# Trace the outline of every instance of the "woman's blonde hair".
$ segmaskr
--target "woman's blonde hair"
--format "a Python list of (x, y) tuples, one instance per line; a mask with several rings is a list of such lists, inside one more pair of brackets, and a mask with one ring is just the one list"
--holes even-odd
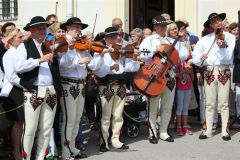
[(10, 32), (7, 37), (6, 36), (7, 42), (8, 42), (14, 38), (20, 31), (20, 29), (16, 28)]
[(8, 35), (8, 36), (3, 39), (3, 43), (5, 44), (5, 48), (9, 48), (9, 43), (13, 38), (17, 36), (17, 35), (20, 31), (20, 29), (16, 28), (15, 29), (11, 31)]
[(177, 24), (174, 22), (173, 22), (167, 26), (167, 32), (166, 30), (167, 36), (169, 36), (170, 30), (175, 29), (173, 28), (177, 28), (178, 30)]

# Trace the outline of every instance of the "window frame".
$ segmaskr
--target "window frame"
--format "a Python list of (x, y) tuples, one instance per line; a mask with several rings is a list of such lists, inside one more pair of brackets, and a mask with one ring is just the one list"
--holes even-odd
[[(3, 22), (1, 21), (6, 21), (17, 20), (18, 18), (18, 0), (0, 0), (0, 21)], [(2, 5), (6, 5), (5, 7)]]

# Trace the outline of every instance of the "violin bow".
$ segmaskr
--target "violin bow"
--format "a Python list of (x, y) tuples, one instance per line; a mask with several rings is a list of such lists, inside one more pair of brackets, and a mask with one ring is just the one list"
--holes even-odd
[[(52, 50), (52, 54), (54, 54), (55, 46), (56, 37), (55, 34), (56, 30), (54, 29), (57, 27), (53, 26), (53, 33), (54, 31), (53, 36)], [(58, 23), (57, 12), (58, 0), (57, 2), (56, 0), (55, 9), (56, 22), (53, 23), (52, 25), (54, 25), (57, 21)]]
[(240, 9), (238, 12), (238, 30), (239, 28), (238, 37), (238, 44), (235, 45), (238, 45), (238, 53), (240, 53)]
[(94, 19), (94, 24), (92, 34), (92, 38), (94, 35), (94, 34), (96, 23), (97, 18), (97, 14), (96, 12), (95, 21)]
[[(207, 56), (211, 50), (217, 39), (217, 35), (219, 31), (218, 29), (215, 34), (215, 36), (214, 40), (209, 49), (207, 53), (206, 52)], [(200, 66), (202, 66), (204, 64), (205, 60), (202, 60), (202, 62)]]

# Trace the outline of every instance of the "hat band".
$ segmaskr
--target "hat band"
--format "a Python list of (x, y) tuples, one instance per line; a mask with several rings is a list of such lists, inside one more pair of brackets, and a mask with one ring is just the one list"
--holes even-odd
[(37, 23), (30, 24), (29, 27), (40, 24), (47, 24), (47, 22), (35, 22)]
[(104, 35), (107, 36), (111, 34), (119, 34), (119, 32), (117, 31), (112, 31), (114, 32), (109, 32)]
[(153, 24), (163, 23), (167, 23), (167, 21), (158, 21), (155, 19), (153, 19)]
[(213, 16), (208, 19), (212, 19), (218, 16), (219, 15), (213, 15)]

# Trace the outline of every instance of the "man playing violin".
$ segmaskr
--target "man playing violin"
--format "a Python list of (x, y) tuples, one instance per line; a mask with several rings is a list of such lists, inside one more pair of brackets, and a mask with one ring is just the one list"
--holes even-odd
[[(149, 138), (149, 142), (153, 144), (157, 144), (158, 142), (157, 136), (156, 121), (157, 114), (159, 105), (161, 105), (160, 113), (161, 120), (160, 129), (160, 139), (161, 139), (168, 142), (174, 142), (174, 139), (168, 134), (167, 130), (171, 115), (175, 92), (175, 74), (172, 69), (168, 71), (167, 76), (167, 84), (165, 88), (164, 89), (162, 94), (156, 97), (149, 97), (150, 104), (149, 109), (149, 115), (150, 127), (149, 131), (150, 135)], [(149, 36), (143, 40), (141, 44), (140, 45), (140, 50), (143, 51), (149, 51), (149, 53), (141, 53), (140, 57), (144, 59), (146, 65), (151, 64), (152, 62), (152, 58), (155, 54), (159, 54), (156, 52), (161, 52), (165, 49), (164, 48), (161, 44), (169, 44), (169, 43), (166, 39), (166, 35), (165, 35), (168, 23), (165, 19), (165, 18), (161, 16), (156, 16), (152, 21), (154, 31), (155, 30), (156, 34)], [(161, 100), (161, 104), (159, 102), (160, 98)]]
[(47, 23), (44, 18), (40, 16), (37, 16), (32, 18), (29, 24), (24, 27), (24, 30), (31, 32), (31, 38), (20, 44), (16, 51), (18, 60), (15, 67), (17, 72), (19, 73), (20, 81), (20, 85), (24, 87), (24, 110), (25, 116), (23, 136), (22, 143), (22, 155), (23, 159), (31, 160), (31, 153), (35, 137), (35, 134), (37, 137), (36, 141), (37, 147), (35, 160), (43, 160), (48, 152), (47, 148), (56, 110), (57, 100), (57, 95), (60, 89), (60, 83), (58, 83), (60, 78), (58, 68), (58, 63), (57, 59), (53, 57), (53, 54), (49, 53), (44, 44), (44, 41), (46, 33)]
[(76, 39), (81, 33), (82, 29), (85, 29), (89, 25), (82, 23), (80, 19), (76, 17), (69, 18), (66, 23), (60, 24), (60, 28), (66, 31), (66, 40), (68, 44), (68, 50), (63, 53), (58, 53), (59, 67), (61, 77), (62, 89), (62, 95), (60, 99), (61, 108), (63, 113), (63, 120), (61, 133), (62, 153), (63, 160), (69, 157), (69, 154), (71, 158), (80, 159), (88, 157), (86, 154), (80, 153), (80, 150), (75, 147), (75, 140), (77, 136), (79, 130), (79, 126), (80, 120), (82, 116), (84, 105), (84, 98), (85, 92), (84, 87), (85, 79), (87, 75), (87, 65), (90, 61), (90, 56), (89, 51), (85, 50), (86, 51), (80, 51), (75, 48), (76, 44)]
[[(230, 68), (229, 68), (232, 63), (233, 55), (233, 51), (235, 44), (235, 40), (234, 36), (222, 30), (222, 21), (225, 19), (226, 15), (225, 13), (218, 14), (216, 13), (211, 13), (208, 18), (208, 19), (204, 24), (204, 26), (213, 28), (214, 32), (207, 35), (200, 39), (196, 45), (192, 54), (193, 58), (193, 63), (197, 65), (205, 68), (204, 75), (204, 86), (206, 97), (206, 123), (207, 129), (199, 135), (199, 139), (204, 139), (208, 138), (212, 136), (212, 129), (214, 113), (215, 108), (216, 101), (221, 110), (222, 126), (222, 139), (226, 141), (231, 140), (229, 133), (228, 127), (229, 115), (229, 103), (230, 77), (231, 77)], [(217, 33), (220, 29), (221, 36)]]
[(123, 58), (123, 55), (119, 55), (116, 51), (118, 50), (114, 46), (117, 42), (117, 37), (119, 33), (115, 27), (108, 27), (105, 31), (105, 36), (104, 40), (109, 49), (105, 49), (102, 54), (94, 53), (94, 61), (88, 64), (88, 66), (99, 78), (99, 91), (102, 107), (101, 128), (103, 141), (100, 145), (100, 151), (105, 152), (109, 150), (108, 141), (110, 124), (112, 128), (112, 134), (111, 141), (114, 148), (122, 149), (125, 150), (130, 148), (119, 140), (120, 133), (123, 123), (123, 116), (122, 118), (124, 103), (125, 105), (125, 97), (126, 93), (124, 72), (133, 72), (138, 70), (140, 66), (136, 60), (132, 58)]

